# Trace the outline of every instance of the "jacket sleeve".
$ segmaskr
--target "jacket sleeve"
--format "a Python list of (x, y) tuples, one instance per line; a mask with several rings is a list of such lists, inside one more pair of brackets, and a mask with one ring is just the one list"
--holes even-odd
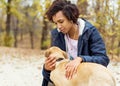
[(50, 73), (51, 71), (46, 70), (43, 65), (42, 75), (43, 74), (44, 79), (46, 79), (49, 83), (49, 81), (52, 82), (50, 79)]
[(83, 58), (83, 62), (92, 62), (101, 64), (105, 66), (107, 66), (109, 62), (109, 59), (106, 53), (105, 45), (102, 38), (99, 33), (97, 29), (94, 27), (92, 32), (91, 33), (89, 37), (88, 42), (89, 51), (90, 55), (81, 55), (79, 56)]

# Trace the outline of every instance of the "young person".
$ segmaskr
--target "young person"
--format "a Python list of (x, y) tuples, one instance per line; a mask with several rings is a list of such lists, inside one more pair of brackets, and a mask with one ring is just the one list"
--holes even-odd
[[(48, 19), (54, 23), (56, 24), (57, 28), (52, 31), (51, 33), (52, 37), (52, 46), (56, 46), (67, 52), (68, 55), (70, 59), (72, 59), (66, 66), (66, 75), (65, 73), (66, 78), (71, 79), (73, 75), (77, 70), (78, 65), (82, 62), (92, 62), (97, 63), (102, 65), (107, 66), (109, 62), (109, 59), (106, 54), (106, 50), (105, 45), (102, 38), (101, 38), (100, 34), (96, 28), (90, 23), (86, 20), (81, 18), (79, 18), (79, 12), (77, 6), (69, 1), (63, 0), (58, 0), (54, 1), (46, 13)], [(42, 86), (48, 86), (48, 82), (51, 81), (50, 78), (50, 73), (55, 67), (55, 63), (56, 61), (55, 56), (51, 56), (51, 54), (45, 61), (43, 68), (43, 81)]]

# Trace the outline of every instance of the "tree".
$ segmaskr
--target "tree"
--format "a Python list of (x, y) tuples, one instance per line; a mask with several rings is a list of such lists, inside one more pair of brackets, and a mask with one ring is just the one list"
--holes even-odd
[(87, 11), (88, 4), (87, 0), (78, 0), (77, 3), (78, 8), (81, 16), (86, 16), (88, 14)]
[(11, 4), (12, 0), (8, 0), (6, 7), (6, 33), (4, 39), (5, 46), (11, 46), (11, 42), (12, 38), (10, 34), (10, 24), (11, 20), (10, 22), (11, 18)]
[[(93, 24), (97, 27), (101, 34), (104, 39), (107, 49), (108, 54), (112, 56), (113, 59), (114, 55), (118, 55), (119, 58), (120, 47), (119, 46), (120, 36), (119, 38), (120, 29), (117, 29), (120, 27), (118, 23), (119, 21), (120, 15), (119, 17), (120, 13), (119, 14), (120, 7), (119, 0), (118, 0), (118, 4), (116, 3), (115, 3), (111, 5), (110, 2), (112, 1), (108, 0), (93, 0), (94, 6), (94, 21), (93, 19), (94, 23)], [(116, 7), (113, 5), (118, 5), (118, 7)]]
[[(50, 46), (49, 40), (51, 39), (48, 39), (48, 34), (49, 36), (48, 31), (49, 33), (48, 28), (48, 24), (47, 20), (45, 16), (45, 13), (43, 13), (44, 17), (43, 18), (43, 27), (42, 31), (41, 44), (41, 49), (45, 49)], [(49, 5), (50, 7), (51, 1), (50, 0), (46, 0), (44, 3), (45, 5), (45, 9), (43, 11), (48, 9)], [(49, 26), (49, 28), (50, 28), (50, 27)]]

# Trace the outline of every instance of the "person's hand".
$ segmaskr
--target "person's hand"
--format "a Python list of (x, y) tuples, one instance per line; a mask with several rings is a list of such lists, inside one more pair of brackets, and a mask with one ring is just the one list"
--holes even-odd
[(55, 56), (51, 55), (48, 57), (47, 58), (45, 61), (44, 68), (49, 71), (51, 71), (55, 69), (56, 61), (56, 60)]
[(77, 72), (77, 69), (79, 65), (82, 61), (82, 58), (78, 57), (74, 58), (76, 59), (70, 61), (66, 66), (65, 68), (66, 70), (66, 74), (65, 75), (67, 79), (72, 79), (73, 75)]

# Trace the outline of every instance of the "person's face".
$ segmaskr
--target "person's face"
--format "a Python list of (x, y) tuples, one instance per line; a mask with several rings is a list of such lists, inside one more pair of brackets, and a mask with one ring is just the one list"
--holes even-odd
[(57, 27), (60, 31), (61, 32), (65, 34), (69, 32), (72, 27), (72, 23), (73, 25), (72, 21), (68, 20), (63, 14), (62, 11), (57, 12), (53, 17), (52, 16), (53, 21), (57, 26)]

